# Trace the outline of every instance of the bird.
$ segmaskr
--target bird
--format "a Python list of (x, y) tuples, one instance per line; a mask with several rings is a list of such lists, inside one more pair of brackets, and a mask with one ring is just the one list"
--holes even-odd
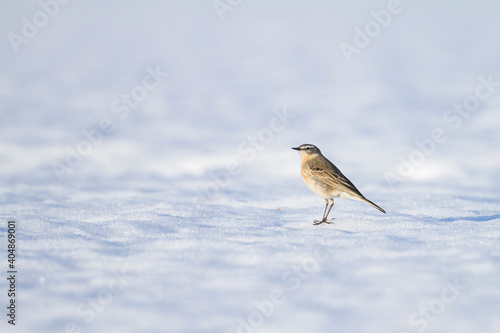
[[(322, 219), (313, 221), (314, 226), (324, 223), (332, 223), (327, 221), (328, 216), (334, 204), (334, 199), (337, 198), (358, 200), (366, 202), (380, 211), (386, 214), (385, 210), (363, 196), (359, 190), (354, 185), (333, 163), (323, 156), (319, 148), (311, 144), (303, 144), (298, 147), (291, 147), (299, 152), (301, 159), (301, 175), (307, 187), (315, 194), (323, 198), (326, 204)], [(327, 209), (330, 202), (330, 206), (327, 212)]]

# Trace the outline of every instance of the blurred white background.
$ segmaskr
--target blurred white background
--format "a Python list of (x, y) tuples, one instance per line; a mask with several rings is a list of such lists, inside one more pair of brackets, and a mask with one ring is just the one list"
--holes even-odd
[[(475, 92), (479, 76), (492, 76), (495, 82), (500, 81), (498, 57), (500, 46), (494, 35), (500, 25), (496, 16), (500, 5), (489, 0), (470, 3), (451, 1), (359, 1), (352, 5), (337, 1), (292, 2), (288, 1), (234, 1), (231, 7), (215, 6), (218, 2), (126, 1), (108, 3), (71, 1), (66, 4), (48, 1), (5, 2), (1, 15), (1, 77), (1, 180), (9, 186), (24, 182), (58, 183), (52, 162), (64, 162), (68, 146), (74, 149), (86, 138), (81, 131), (97, 128), (101, 119), (111, 119), (116, 126), (75, 168), (68, 168), (63, 181), (68, 186), (77, 181), (89, 182), (98, 178), (144, 176), (174, 177), (179, 175), (202, 176), (209, 170), (223, 168), (228, 160), (244, 158), (237, 148), (270, 124), (274, 109), (286, 109), (296, 115), (286, 128), (263, 146), (256, 159), (242, 172), (273, 173), (295, 176), (297, 157), (288, 148), (303, 143), (315, 143), (332, 159), (375, 181), (385, 181), (384, 173), (394, 168), (416, 148), (415, 141), (430, 138), (434, 128), (444, 128), (448, 139), (407, 179), (433, 182), (462, 180), (468, 185), (498, 186), (500, 160), (498, 153), (500, 119), (497, 115), (500, 94), (497, 90), (455, 129), (442, 119), (445, 111)], [(168, 72), (169, 76), (133, 108), (125, 120), (113, 111), (112, 102), (142, 83), (149, 67)], [(346, 59), (341, 47), (344, 42), (356, 47), (357, 30), (375, 26), (377, 15), (389, 23), (374, 32), (367, 45)], [(397, 8), (397, 13), (384, 18), (390, 6)]]

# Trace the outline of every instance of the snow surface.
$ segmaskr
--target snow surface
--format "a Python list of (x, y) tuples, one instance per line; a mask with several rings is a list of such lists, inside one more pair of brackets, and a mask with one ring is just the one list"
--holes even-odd
[[(4, 3), (0, 16), (1, 47), (0, 104), (0, 222), (2, 270), (7, 271), (7, 219), (17, 220), (18, 303), (16, 326), (6, 324), (7, 280), (0, 281), (1, 332), (500, 332), (500, 205), (500, 88), (499, 2), (400, 1), (389, 23), (347, 60), (340, 49), (343, 42), (353, 45), (356, 31), (375, 21), (373, 14), (395, 5), (393, 1), (228, 1), (233, 6), (220, 17), (212, 1), (84, 1), (55, 5), (53, 0)], [(385, 215), (360, 201), (336, 200), (333, 225), (311, 225), (323, 213), (323, 200), (308, 191), (299, 175), (299, 155), (289, 148), (305, 143), (315, 143), (368, 198), (387, 210)], [(22, 35), (23, 23), (39, 19), (39, 32), (13, 48), (8, 34)], [(469, 111), (459, 114), (446, 112), (469, 101)], [(136, 103), (126, 106), (123, 95), (137, 95)], [(82, 155), (71, 159), (67, 152), (81, 149)], [(414, 165), (407, 171), (401, 163), (412, 159)], [(491, 91), (480, 83), (490, 78)], [(161, 73), (156, 83), (149, 74)], [(53, 166), (63, 166), (58, 175)]]

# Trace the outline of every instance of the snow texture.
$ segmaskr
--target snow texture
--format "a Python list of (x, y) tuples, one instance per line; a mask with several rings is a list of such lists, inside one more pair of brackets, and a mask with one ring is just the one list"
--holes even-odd
[[(0, 12), (0, 64), (0, 254), (2, 271), (7, 274), (7, 220), (16, 220), (17, 314), (15, 327), (7, 323), (7, 279), (0, 280), (1, 332), (401, 332), (500, 332), (500, 120), (499, 3), (494, 1), (282, 1), (83, 1), (41, 0), (4, 3)], [(386, 209), (387, 215), (360, 201), (337, 200), (332, 212), (335, 224), (311, 225), (323, 212), (324, 200), (308, 191), (300, 176), (298, 152), (289, 149), (304, 143), (316, 144), (369, 199)]]

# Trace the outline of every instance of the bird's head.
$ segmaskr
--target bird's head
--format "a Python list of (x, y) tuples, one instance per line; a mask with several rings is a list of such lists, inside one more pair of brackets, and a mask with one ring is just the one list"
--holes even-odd
[(292, 149), (299, 151), (301, 158), (307, 157), (311, 157), (314, 155), (320, 155), (321, 153), (321, 151), (315, 146), (311, 144), (303, 144), (298, 147), (293, 147)]

